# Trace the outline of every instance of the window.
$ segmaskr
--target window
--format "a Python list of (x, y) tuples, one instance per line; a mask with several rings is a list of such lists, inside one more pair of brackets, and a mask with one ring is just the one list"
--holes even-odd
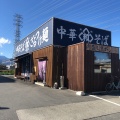
[(111, 73), (111, 54), (109, 53), (98, 52), (94, 52), (94, 73)]
[(22, 73), (25, 73), (27, 70), (30, 74), (31, 70), (31, 66), (30, 63), (31, 65), (30, 60), (30, 56), (25, 56), (27, 57), (22, 58)]

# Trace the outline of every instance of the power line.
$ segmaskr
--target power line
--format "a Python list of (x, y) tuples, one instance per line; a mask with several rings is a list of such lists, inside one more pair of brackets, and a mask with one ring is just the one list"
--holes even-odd
[[(104, 3), (99, 2), (99, 3), (98, 5), (98, 1), (94, 1), (94, 2), (83, 6), (78, 10), (81, 12), (76, 12), (78, 13), (72, 15), (72, 17), (76, 19), (78, 17), (79, 18), (83, 18), (81, 19), (80, 19), (80, 23), (82, 19), (84, 22), (88, 21), (89, 17), (88, 19), (88, 15), (90, 15), (94, 13), (97, 13), (95, 14), (94, 15), (94, 16), (98, 15), (98, 12), (102, 11), (101, 12), (103, 15), (102, 10), (103, 10), (107, 8), (112, 7), (114, 5), (119, 4), (117, 3), (111, 4), (110, 2), (112, 1), (107, 0), (109, 1), (105, 1)], [(87, 12), (86, 14), (86, 9), (84, 8), (89, 7), (87, 8)], [(87, 19), (86, 21), (84, 17), (87, 17)], [(69, 15), (68, 15), (64, 17), (69, 17)], [(110, 11), (106, 10), (104, 10), (108, 12)], [(81, 8), (81, 11), (80, 10)]]
[(120, 18), (118, 17), (110, 19), (109, 19), (98, 23), (91, 26), (95, 26), (94, 27), (102, 24), (107, 23), (111, 21), (120, 20)]
[(88, 19), (83, 21), (86, 22), (87, 22), (101, 17), (106, 16), (113, 13), (118, 12), (120, 11), (120, 8), (117, 9), (105, 12), (104, 14), (101, 14), (94, 17), (86, 18)]
[(105, 29), (110, 27), (119, 26), (120, 24), (120, 22), (118, 23), (114, 24), (116, 23), (108, 25), (103, 27)]
[[(35, 19), (36, 19), (36, 18), (51, 12), (52, 11), (53, 11), (67, 3), (69, 1), (65, 1), (58, 4), (52, 3), (51, 2), (51, 6), (50, 9), (45, 10), (44, 8), (40, 8), (42, 9), (38, 11), (39, 13), (34, 14), (32, 18), (27, 21), (31, 21)], [(47, 5), (46, 7), (48, 7)], [(54, 6), (54, 7), (53, 8), (53, 6)], [(41, 12), (42, 11), (44, 12)]]
[[(34, 6), (34, 4), (31, 8), (31, 11), (30, 9), (26, 12), (32, 14), (28, 14), (24, 17), (26, 17), (26, 21), (24, 21), (28, 24), (29, 22), (34, 20), (40, 18), (39, 22), (46, 20), (52, 16), (53, 17), (55, 15), (59, 15), (59, 17), (63, 16), (63, 18), (68, 18), (72, 17), (72, 19), (79, 19), (85, 23), (86, 22), (97, 19), (101, 17), (105, 17), (109, 15), (114, 13), (119, 12), (120, 9), (116, 7), (115, 6), (120, 3), (118, 2), (110, 3), (113, 1), (106, 0), (105, 2), (101, 2), (100, 0), (89, 2), (89, 0), (76, 1), (74, 2), (70, 0), (61, 1), (59, 0), (58, 1), (52, 0), (49, 2), (48, 2), (45, 0), (43, 0)], [(102, 19), (105, 21), (95, 24), (94, 26), (100, 25), (105, 23), (109, 23), (111, 21), (119, 19), (119, 17), (115, 18), (111, 17), (113, 18), (108, 20)], [(112, 9), (114, 6), (114, 10), (111, 11), (111, 7)], [(91, 17), (93, 13), (94, 13), (94, 17)], [(78, 8), (79, 6), (79, 9), (75, 9)], [(76, 21), (78, 22), (80, 20)], [(72, 2), (72, 7), (71, 5)], [(55, 11), (57, 12), (52, 12)], [(110, 27), (109, 25), (108, 27)], [(73, 13), (75, 14), (72, 14)]]

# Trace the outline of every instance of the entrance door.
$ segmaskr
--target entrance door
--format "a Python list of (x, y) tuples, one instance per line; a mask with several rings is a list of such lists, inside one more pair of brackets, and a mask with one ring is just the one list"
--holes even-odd
[(39, 80), (43, 82), (44, 85), (46, 82), (46, 60), (42, 61), (38, 61), (38, 70), (39, 76)]

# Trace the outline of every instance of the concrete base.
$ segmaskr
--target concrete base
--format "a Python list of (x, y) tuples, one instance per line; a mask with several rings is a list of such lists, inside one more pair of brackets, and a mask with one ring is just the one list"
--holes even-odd
[(86, 94), (82, 91), (78, 91), (77, 90), (76, 95), (83, 96)]
[(59, 87), (60, 90), (62, 90), (66, 89), (66, 87)]
[(41, 82), (35, 82), (36, 85), (39, 85), (45, 87), (43, 86), (47, 86)]

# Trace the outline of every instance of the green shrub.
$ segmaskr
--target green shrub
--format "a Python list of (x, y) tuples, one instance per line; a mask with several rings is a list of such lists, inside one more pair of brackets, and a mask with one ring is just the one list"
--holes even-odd
[(14, 70), (0, 70), (0, 75), (14, 75)]

